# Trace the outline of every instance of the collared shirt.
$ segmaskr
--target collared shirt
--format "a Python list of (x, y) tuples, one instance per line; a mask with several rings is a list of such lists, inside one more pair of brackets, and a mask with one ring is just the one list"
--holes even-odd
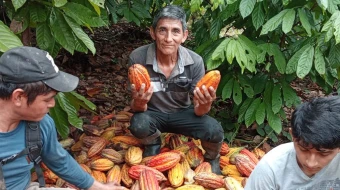
[(190, 94), (192, 94), (197, 82), (204, 76), (205, 72), (204, 63), (202, 57), (190, 50), (182, 46), (179, 46), (178, 53), (178, 60), (173, 70), (168, 78), (166, 78), (162, 71), (159, 69), (156, 58), (156, 45), (154, 43), (137, 48), (131, 53), (129, 59), (130, 65), (137, 63), (144, 65), (148, 71), (153, 87), (153, 94), (148, 104), (148, 110), (164, 112), (165, 113), (173, 113), (183, 109), (187, 108), (191, 105)]

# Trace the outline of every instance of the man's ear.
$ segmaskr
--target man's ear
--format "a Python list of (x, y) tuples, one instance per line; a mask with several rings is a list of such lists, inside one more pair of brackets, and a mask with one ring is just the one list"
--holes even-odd
[(188, 30), (185, 30), (183, 34), (182, 44), (183, 43), (186, 41), (186, 40), (188, 36)]
[(27, 101), (26, 95), (25, 95), (23, 90), (21, 89), (17, 89), (12, 92), (11, 100), (16, 106), (20, 106)]
[(150, 35), (154, 41), (155, 40), (156, 40), (155, 32), (153, 27), (152, 26), (148, 29), (150, 29)]

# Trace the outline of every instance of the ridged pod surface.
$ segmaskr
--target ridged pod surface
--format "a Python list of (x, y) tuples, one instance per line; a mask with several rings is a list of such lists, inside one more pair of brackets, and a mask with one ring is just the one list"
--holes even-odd
[(176, 165), (181, 159), (181, 157), (179, 153), (175, 152), (164, 152), (157, 155), (156, 155), (147, 162), (146, 165), (150, 167), (154, 168), (162, 172), (170, 169)]
[(182, 185), (184, 181), (184, 174), (183, 169), (181, 163), (177, 163), (175, 166), (168, 171), (168, 179), (172, 187), (178, 187)]
[(217, 189), (217, 188), (221, 188), (225, 187), (225, 183), (222, 177), (217, 175), (217, 174), (209, 172), (200, 172), (194, 176), (194, 180), (200, 185), (206, 188)]
[(231, 177), (226, 177), (225, 179), (224, 177), (225, 186), (226, 186), (228, 190), (242, 190), (244, 189), (241, 184), (241, 183), (238, 182), (235, 178)]
[(248, 156), (249, 159), (256, 165), (259, 161), (256, 155), (252, 152), (251, 152), (247, 149), (242, 149), (240, 152), (240, 154), (244, 154), (244, 155)]
[(217, 70), (214, 70), (210, 71), (203, 76), (197, 84), (196, 86), (197, 86), (200, 90), (203, 85), (205, 85), (207, 89), (208, 88), (211, 86), (216, 90), (219, 84), (221, 77), (220, 72)]
[(204, 190), (204, 187), (200, 185), (190, 184), (188, 185), (184, 185), (180, 187), (176, 188), (176, 190)]
[(131, 65), (128, 70), (128, 76), (130, 83), (135, 85), (136, 90), (139, 91), (143, 82), (145, 85), (145, 92), (150, 86), (150, 77), (147, 70), (143, 65), (137, 63), (132, 65)]
[(140, 190), (160, 190), (160, 187), (157, 179), (154, 172), (150, 170), (143, 170), (140, 175), (139, 182)]
[(129, 176), (133, 179), (138, 180), (142, 171), (145, 170), (152, 170), (155, 174), (158, 181), (166, 181), (167, 179), (162, 172), (159, 171), (153, 168), (143, 165), (134, 165), (133, 167), (132, 165), (128, 171)]
[(251, 173), (254, 169), (255, 168), (255, 164), (245, 155), (241, 154), (237, 154), (235, 157), (235, 164), (239, 172), (244, 176), (249, 177)]
[(107, 173), (106, 179), (107, 177), (107, 183), (112, 182), (117, 183), (115, 184), (120, 184), (121, 182), (122, 175), (121, 174), (121, 169), (118, 165), (114, 165)]

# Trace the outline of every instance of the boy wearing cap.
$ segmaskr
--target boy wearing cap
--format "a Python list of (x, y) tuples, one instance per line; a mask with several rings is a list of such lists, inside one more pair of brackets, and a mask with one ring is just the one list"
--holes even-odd
[[(54, 107), (55, 103), (54, 97), (59, 92), (68, 92), (73, 90), (77, 87), (79, 79), (77, 77), (61, 71), (58, 68), (54, 63), (53, 58), (45, 51), (32, 47), (19, 47), (6, 51), (0, 58), (0, 148), (0, 160), (6, 159), (22, 151), (26, 146), (25, 134), (27, 121), (39, 122), (42, 145), (40, 154), (43, 162), (58, 176), (82, 189), (104, 189), (116, 190), (127, 189), (112, 183), (103, 184), (93, 179), (89, 174), (82, 170), (79, 165), (59, 143), (57, 139), (57, 135), (54, 122), (48, 114), (50, 108)], [(0, 190), (39, 189), (35, 184), (30, 184), (31, 172), (34, 164), (27, 159), (27, 155), (23, 155), (6, 164), (0, 163)]]

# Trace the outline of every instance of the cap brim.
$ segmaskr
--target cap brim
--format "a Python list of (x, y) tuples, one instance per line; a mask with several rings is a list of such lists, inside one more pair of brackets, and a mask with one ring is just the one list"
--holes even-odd
[(72, 91), (77, 87), (79, 82), (79, 78), (70, 74), (60, 71), (59, 70), (59, 75), (56, 77), (50, 79), (44, 80), (43, 81), (45, 84), (57, 91), (62, 92), (68, 92)]

